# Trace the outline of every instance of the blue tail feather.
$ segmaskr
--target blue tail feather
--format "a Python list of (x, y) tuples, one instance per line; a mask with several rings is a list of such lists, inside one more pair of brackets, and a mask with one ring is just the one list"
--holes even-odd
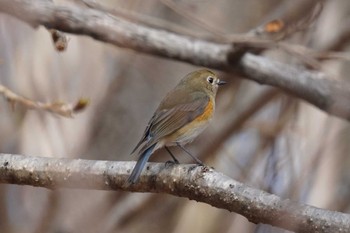
[(148, 148), (140, 155), (138, 160), (131, 174), (128, 179), (128, 183), (131, 184), (133, 184), (137, 182), (144, 167), (146, 163), (149, 159), (152, 154), (154, 148), (156, 144), (154, 144)]

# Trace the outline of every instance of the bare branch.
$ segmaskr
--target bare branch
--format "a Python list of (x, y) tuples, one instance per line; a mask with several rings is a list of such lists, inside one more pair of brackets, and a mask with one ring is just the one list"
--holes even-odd
[(348, 84), (329, 78), (324, 74), (320, 72), (311, 72), (304, 69), (286, 65), (280, 62), (272, 61), (262, 57), (247, 54), (241, 63), (242, 72), (247, 75), (248, 78), (260, 83), (279, 87), (284, 90), (311, 103), (329, 113), (343, 118), (349, 120), (350, 118), (350, 107), (347, 102), (350, 97), (350, 88)]
[(88, 104), (88, 100), (84, 99), (80, 99), (73, 105), (64, 103), (59, 101), (50, 103), (45, 103), (34, 101), (19, 95), (13, 92), (6, 87), (2, 85), (0, 85), (0, 95), (3, 95), (13, 108), (14, 108), (16, 104), (20, 104), (29, 109), (34, 109), (46, 111), (65, 117), (73, 117), (74, 114), (81, 111), (86, 108)]
[(285, 64), (261, 57), (248, 54), (244, 50), (229, 43), (219, 43), (182, 35), (137, 24), (96, 9), (89, 9), (72, 6), (59, 6), (50, 1), (1, 0), (0, 5), (0, 11), (14, 16), (34, 26), (42, 25), (48, 28), (52, 28), (66, 32), (88, 35), (98, 40), (110, 43), (120, 47), (132, 49), (141, 52), (186, 62), (196, 65), (209, 67), (227, 71), (238, 71), (248, 79), (261, 83), (278, 87), (300, 98), (305, 100), (330, 114), (346, 119), (350, 119), (350, 106), (348, 102), (350, 95), (350, 86), (346, 83), (331, 79), (321, 72), (311, 72), (301, 68)]
[(117, 190), (158, 193), (166, 193), (202, 202), (243, 215), (251, 222), (269, 224), (297, 232), (350, 232), (350, 215), (321, 209), (287, 200), (283, 200), (278, 196), (247, 186), (209, 168), (195, 165), (182, 165), (164, 166), (164, 164), (149, 163), (138, 184), (129, 186), (125, 183), (135, 162), (122, 162), (45, 158), (5, 154), (0, 154), (0, 183), (27, 185), (43, 187), (51, 189), (64, 188), (110, 190)]

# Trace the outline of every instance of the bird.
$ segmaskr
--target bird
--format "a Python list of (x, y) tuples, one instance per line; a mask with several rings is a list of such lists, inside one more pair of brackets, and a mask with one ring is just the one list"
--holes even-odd
[(207, 69), (200, 69), (187, 74), (163, 99), (154, 113), (147, 126), (140, 140), (132, 151), (131, 154), (138, 150), (138, 159), (127, 181), (130, 184), (135, 184), (139, 179), (140, 175), (151, 155), (158, 149), (164, 147), (173, 159), (175, 163), (179, 163), (171, 152), (168, 147), (177, 145), (193, 158), (199, 164), (204, 165), (201, 161), (192, 155), (184, 147), (184, 145), (194, 140), (208, 125), (213, 116), (215, 109), (215, 99), (218, 87), (227, 83), (219, 79), (215, 73)]

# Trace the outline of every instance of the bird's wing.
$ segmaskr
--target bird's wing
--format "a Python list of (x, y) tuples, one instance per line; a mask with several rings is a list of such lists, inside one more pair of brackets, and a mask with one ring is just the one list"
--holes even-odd
[(153, 116), (150, 121), (146, 129), (142, 138), (135, 148), (132, 153), (139, 148), (140, 144), (147, 143), (143, 146), (142, 150), (146, 149), (150, 146), (158, 142), (162, 138), (171, 134), (184, 126), (189, 123), (197, 117), (201, 115), (204, 111), (210, 100), (208, 96), (203, 96), (196, 99), (189, 103), (180, 104), (167, 109), (158, 110)]

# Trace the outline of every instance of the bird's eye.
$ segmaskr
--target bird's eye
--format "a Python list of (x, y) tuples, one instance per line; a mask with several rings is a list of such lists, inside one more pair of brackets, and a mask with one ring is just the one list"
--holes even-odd
[(207, 78), (207, 80), (211, 85), (214, 81), (214, 78), (210, 76)]

